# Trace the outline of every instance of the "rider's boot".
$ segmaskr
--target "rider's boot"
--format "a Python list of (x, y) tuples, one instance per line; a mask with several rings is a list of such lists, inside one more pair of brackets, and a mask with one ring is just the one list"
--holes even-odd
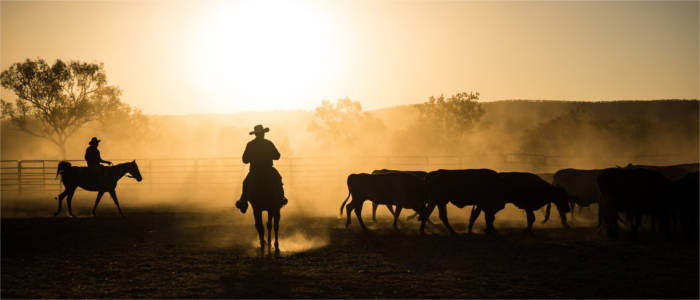
[(284, 194), (284, 189), (283, 187), (279, 187), (281, 188), (282, 200), (282, 206), (285, 206), (288, 202), (288, 200)]
[(245, 195), (244, 193), (238, 201), (236, 201), (235, 206), (243, 213), (245, 213), (247, 210), (248, 206), (248, 202), (244, 195)]

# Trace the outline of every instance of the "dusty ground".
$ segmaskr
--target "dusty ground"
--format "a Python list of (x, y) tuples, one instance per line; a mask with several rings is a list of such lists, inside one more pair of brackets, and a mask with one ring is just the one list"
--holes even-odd
[[(401, 231), (392, 230), (388, 217), (372, 224), (369, 234), (361, 233), (355, 219), (349, 231), (343, 228), (344, 221), (334, 217), (282, 216), (281, 255), (259, 255), (251, 214), (242, 215), (230, 209), (222, 209), (217, 212), (182, 212), (142, 209), (128, 210), (126, 219), (118, 217), (107, 207), (98, 218), (30, 217), (2, 219), (1, 298), (372, 298), (699, 298), (698, 244), (667, 240), (655, 234), (643, 234), (638, 242), (624, 236), (618, 241), (608, 241), (589, 226), (565, 230), (556, 226), (538, 227), (533, 235), (523, 234), (524, 221), (497, 222), (498, 235), (473, 234), (448, 237), (440, 224), (430, 226), (428, 236), (418, 236), (416, 223), (403, 221)], [(451, 217), (457, 230), (463, 232), (465, 215)]]

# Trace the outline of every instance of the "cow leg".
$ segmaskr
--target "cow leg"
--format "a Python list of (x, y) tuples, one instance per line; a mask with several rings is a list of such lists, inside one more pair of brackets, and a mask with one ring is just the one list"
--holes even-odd
[(351, 213), (354, 208), (355, 207), (351, 205), (352, 203), (353, 202), (349, 203), (348, 203), (345, 208), (346, 209), (347, 219), (345, 227), (348, 228), (351, 222)]
[(486, 224), (486, 232), (489, 233), (494, 233), (496, 232), (494, 226), (495, 216), (495, 212), (488, 212), (484, 211)]
[[(376, 211), (378, 207), (378, 204), (376, 202), (372, 202), (372, 221), (376, 222)], [(390, 207), (389, 207), (390, 209), (392, 208)]]
[(280, 218), (281, 214), (279, 209), (274, 211), (274, 222), (275, 240), (274, 244), (275, 250), (275, 252), (278, 253), (280, 252), (278, 240), (278, 235)]
[[(636, 239), (638, 238), (638, 230), (641, 224), (642, 219), (642, 215), (639, 213), (635, 213), (634, 216), (630, 218), (631, 220), (630, 222), (633, 238)], [(651, 220), (653, 224), (653, 217)]]
[(271, 242), (273, 240), (271, 239), (272, 227), (273, 213), (272, 212), (268, 210), (267, 233), (268, 231), (268, 252), (271, 248), (272, 244)]
[(73, 215), (72, 210), (72, 198), (74, 194), (75, 190), (76, 189), (72, 189), (68, 194), (66, 199), (67, 209), (68, 207), (69, 216), (73, 218), (75, 218), (77, 217)]
[(362, 217), (361, 215), (363, 203), (359, 203), (354, 209), (354, 211), (359, 222), (363, 230), (363, 231), (367, 232), (367, 229), (362, 219)]
[[(564, 228), (569, 229), (570, 227), (567, 222), (566, 215), (566, 213), (562, 213), (560, 210), (559, 213), (563, 229)], [(573, 219), (573, 214), (572, 217)]]
[(457, 234), (454, 230), (449, 223), (447, 216), (446, 204), (438, 204), (439, 216), (439, 217), (448, 230), (449, 230), (450, 234), (455, 235)]
[(468, 233), (471, 233), (472, 231), (473, 226), (475, 222), (478, 218), (481, 213), (482, 209), (477, 205), (474, 205), (472, 208), (471, 213), (469, 218)]
[(535, 211), (527, 209), (529, 210), (526, 210), (527, 222), (527, 226), (526, 231), (531, 232), (532, 230), (532, 226), (535, 221), (535, 217), (534, 212)]
[(110, 190), (109, 193), (113, 200), (115, 204), (118, 209), (120, 216), (124, 217), (124, 216), (121, 210), (115, 190)]
[(92, 212), (93, 217), (96, 216), (96, 209), (104, 193), (104, 191), (99, 191), (97, 196), (95, 202)]
[(68, 194), (69, 193), (67, 187), (62, 193), (57, 196), (58, 204), (58, 208), (56, 212), (54, 213), (54, 217), (58, 215), (61, 211), (62, 210), (62, 206), (63, 198), (67, 196)]
[(395, 230), (398, 230), (397, 223), (398, 220), (402, 209), (403, 208), (399, 205), (397, 205), (397, 207), (396, 211), (394, 215), (394, 221), (393, 226)]
[(571, 219), (572, 224), (574, 221), (575, 209), (575, 205), (576, 205), (574, 201), (571, 201), (571, 215), (572, 213)]
[(436, 205), (434, 204), (429, 204), (429, 206), (425, 208), (425, 212), (423, 216), (421, 216), (421, 223), (420, 228), (419, 230), (421, 235), (424, 235), (425, 233), (424, 229), (425, 227), (426, 222), (429, 220), (430, 215), (433, 211)]
[(255, 227), (258, 232), (261, 250), (265, 249), (264, 248), (265, 243), (264, 236), (264, 228), (262, 224), (262, 212), (259, 208), (254, 208), (253, 215), (254, 213)]

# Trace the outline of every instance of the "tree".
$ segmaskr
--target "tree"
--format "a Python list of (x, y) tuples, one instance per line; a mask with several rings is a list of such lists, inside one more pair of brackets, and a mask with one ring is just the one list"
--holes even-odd
[(66, 140), (88, 122), (98, 120), (113, 111), (117, 111), (125, 107), (120, 100), (121, 91), (118, 87), (107, 85), (107, 80), (103, 64), (89, 63), (74, 61), (66, 63), (59, 59), (52, 65), (47, 64), (45, 60), (41, 59), (33, 60), (28, 59), (24, 62), (14, 64), (0, 74), (0, 81), (3, 87), (12, 91), (18, 96), (14, 103), (0, 100), (3, 116), (21, 130), (31, 135), (49, 140), (60, 148), (62, 159), (66, 158)]
[(382, 121), (363, 111), (360, 102), (352, 100), (347, 97), (343, 99), (338, 99), (335, 105), (327, 100), (323, 100), (321, 105), (315, 109), (315, 118), (309, 126), (308, 130), (316, 134), (316, 136), (328, 146), (333, 146), (337, 147), (362, 144), (362, 142), (373, 138), (375, 133), (383, 132), (385, 127)]
[(420, 115), (418, 122), (414, 127), (420, 127), (422, 131), (428, 131), (435, 140), (434, 145), (441, 147), (446, 147), (450, 148), (460, 142), (465, 133), (469, 131), (478, 123), (485, 112), (480, 103), (477, 102), (480, 94), (477, 92), (461, 92), (446, 98), (442, 95), (438, 98), (431, 96), (426, 103), (417, 105)]

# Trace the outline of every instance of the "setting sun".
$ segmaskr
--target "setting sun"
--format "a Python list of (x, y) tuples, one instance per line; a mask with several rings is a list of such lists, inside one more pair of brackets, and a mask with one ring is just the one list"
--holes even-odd
[(331, 21), (320, 9), (305, 2), (273, 2), (246, 1), (220, 3), (202, 20), (193, 33), (196, 37), (191, 43), (192, 61), (198, 83), (208, 95), (226, 110), (227, 106), (237, 109), (255, 110), (274, 109), (291, 109), (303, 107), (304, 95), (335, 67), (337, 53), (335, 37), (332, 33), (333, 25)]

